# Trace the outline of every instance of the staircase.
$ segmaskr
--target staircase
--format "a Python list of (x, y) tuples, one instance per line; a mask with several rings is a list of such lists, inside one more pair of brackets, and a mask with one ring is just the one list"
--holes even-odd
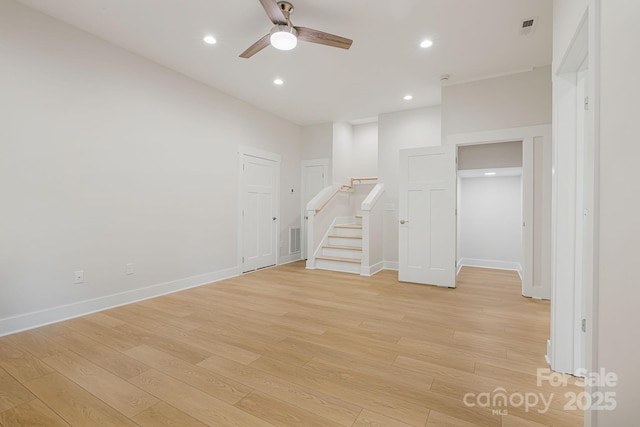
[(362, 215), (356, 215), (351, 223), (339, 224), (335, 224), (323, 242), (321, 247), (320, 254), (315, 257), (316, 262), (315, 267), (319, 269), (338, 271), (360, 274), (363, 248), (362, 243)]

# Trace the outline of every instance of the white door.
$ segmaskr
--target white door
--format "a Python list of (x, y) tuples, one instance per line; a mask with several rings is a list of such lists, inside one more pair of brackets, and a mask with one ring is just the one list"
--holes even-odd
[(243, 155), (243, 175), (242, 182), (243, 190), (242, 194), (243, 200), (242, 204), (243, 238), (243, 272), (259, 269), (276, 264), (277, 246), (277, 193), (278, 163), (274, 161), (248, 155)]
[(301, 196), (302, 206), (301, 244), (302, 258), (307, 259), (307, 223), (308, 221), (306, 209), (307, 203), (328, 185), (328, 160), (325, 159), (302, 161), (302, 192)]
[(456, 179), (455, 146), (442, 146), (400, 150), (399, 235), (399, 280), (402, 281), (450, 287), (455, 287), (456, 259)]

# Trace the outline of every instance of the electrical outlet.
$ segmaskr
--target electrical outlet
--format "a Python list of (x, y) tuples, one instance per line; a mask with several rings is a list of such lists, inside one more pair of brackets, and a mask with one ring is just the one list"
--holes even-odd
[(129, 263), (125, 265), (125, 273), (126, 275), (130, 275), (134, 274), (134, 265), (133, 263)]
[(84, 270), (74, 271), (74, 284), (80, 284), (84, 283)]

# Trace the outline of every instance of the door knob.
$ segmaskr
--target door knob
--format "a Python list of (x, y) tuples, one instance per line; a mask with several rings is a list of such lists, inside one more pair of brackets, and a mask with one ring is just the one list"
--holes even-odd
[(402, 225), (409, 222), (410, 221), (400, 220), (400, 224), (402, 224)]
[(274, 217), (271, 219), (275, 221), (275, 220), (278, 218)]

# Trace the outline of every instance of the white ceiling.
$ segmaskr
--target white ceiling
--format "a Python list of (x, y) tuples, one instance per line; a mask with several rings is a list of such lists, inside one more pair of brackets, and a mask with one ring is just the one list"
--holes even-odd
[[(293, 25), (308, 27), (353, 39), (354, 43), (349, 51), (301, 42), (295, 50), (284, 52), (268, 47), (250, 59), (242, 59), (237, 56), (259, 38), (268, 33), (272, 26), (258, 0), (18, 0), (25, 4), (174, 70), (300, 125), (336, 121), (351, 121), (375, 116), (379, 114), (440, 104), (441, 94), (440, 75), (451, 74), (450, 84), (516, 72), (551, 63), (552, 31), (552, 0), (290, 0), (295, 8), (292, 18)], [(520, 35), (521, 20), (537, 16), (536, 31), (527, 36)], [(206, 45), (201, 39), (208, 34), (214, 35), (219, 42), (215, 45)], [(421, 49), (418, 44), (427, 37), (435, 42), (431, 48)], [(272, 82), (276, 77), (283, 78), (285, 85), (275, 86)], [(413, 101), (403, 101), (404, 94), (413, 94)]]

